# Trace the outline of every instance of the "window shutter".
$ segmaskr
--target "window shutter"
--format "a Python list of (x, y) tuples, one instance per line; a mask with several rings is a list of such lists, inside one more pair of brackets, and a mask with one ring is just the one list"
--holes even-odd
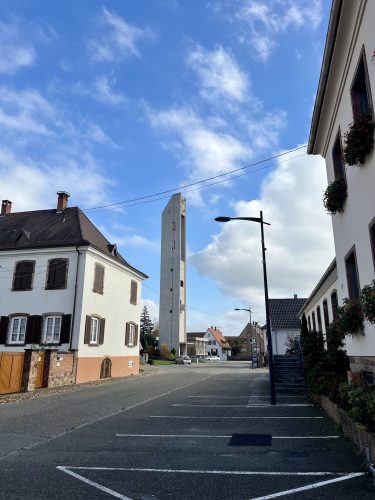
[(65, 286), (66, 278), (67, 262), (63, 260), (58, 260), (60, 261), (56, 261), (55, 268), (55, 286), (57, 287), (61, 287)]
[(138, 332), (139, 328), (138, 325), (135, 325), (134, 343), (134, 346), (137, 346), (138, 342)]
[(55, 278), (54, 280), (55, 272), (55, 261), (49, 261), (48, 271), (47, 286), (48, 288), (52, 288), (54, 286)]
[(136, 305), (137, 301), (137, 282), (133, 280), (131, 282), (131, 283), (130, 303)]
[(99, 338), (99, 343), (100, 345), (104, 343), (105, 324), (105, 318), (101, 318), (100, 321)]
[(30, 316), (28, 317), (27, 318), (26, 330), (25, 339), (25, 344), (32, 343), (33, 331), (33, 322), (34, 316)]
[(18, 263), (16, 266), (15, 270), (13, 288), (15, 290), (20, 290), (22, 286), (22, 263)]
[(30, 338), (29, 342), (33, 343), (34, 344), (40, 344), (41, 339), (42, 325), (42, 316), (38, 315), (33, 315), (35, 316), (30, 316), (28, 319), (28, 323), (30, 323)]
[(126, 323), (125, 338), (125, 345), (128, 346), (129, 346), (129, 334), (130, 326), (128, 322)]
[(0, 344), (5, 344), (7, 341), (7, 337), (9, 321), (9, 317), (7, 316), (2, 316), (0, 320)]
[(71, 318), (71, 314), (67, 314), (62, 316), (61, 330), (60, 335), (60, 344), (67, 343), (69, 343), (70, 339)]
[(89, 345), (90, 341), (91, 321), (91, 316), (87, 315), (86, 318), (85, 326), (84, 343)]

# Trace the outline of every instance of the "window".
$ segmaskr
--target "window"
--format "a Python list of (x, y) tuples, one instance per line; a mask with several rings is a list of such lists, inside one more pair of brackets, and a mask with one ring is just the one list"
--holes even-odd
[(184, 263), (186, 259), (186, 223), (185, 216), (181, 214), (181, 259)]
[(345, 168), (342, 149), (340, 128), (339, 130), (332, 151), (332, 155), (334, 170), (334, 175), (336, 180), (338, 180), (345, 177)]
[(353, 82), (351, 89), (351, 97), (353, 114), (354, 120), (358, 119), (364, 114), (372, 115), (372, 107), (371, 94), (366, 64), (365, 61), (365, 52), (363, 49)]
[(309, 315), (308, 320), (308, 327), (310, 333), (312, 331), (311, 324), (311, 319)]
[(331, 295), (331, 302), (333, 318), (336, 319), (337, 317), (338, 303), (337, 292), (335, 291), (333, 291)]
[(45, 318), (44, 335), (43, 339), (45, 344), (55, 343), (60, 343), (60, 338), (62, 318), (61, 316), (46, 316)]
[(21, 261), (16, 264), (13, 278), (13, 282), (12, 291), (23, 291), (32, 289), (32, 285), (35, 266), (35, 261)]
[(27, 321), (27, 317), (23, 316), (16, 316), (12, 318), (11, 322), (9, 339), (9, 343), (16, 344), (21, 344), (25, 343), (26, 327)]
[(90, 344), (98, 344), (99, 321), (97, 317), (91, 317), (90, 336)]
[(104, 286), (104, 266), (103, 266), (99, 264), (95, 264), (94, 281), (93, 292), (101, 294), (103, 294)]
[(131, 304), (136, 305), (137, 303), (137, 282), (133, 280), (131, 280), (130, 298), (130, 302)]
[(372, 252), (373, 261), (374, 269), (375, 271), (375, 222), (374, 220), (372, 224), (370, 227), (370, 240)]
[(50, 259), (48, 265), (47, 281), (46, 288), (49, 289), (59, 289), (66, 288), (67, 284), (67, 279), (68, 259)]
[(131, 322), (126, 323), (125, 341), (125, 345), (129, 347), (133, 347), (137, 345), (138, 341), (138, 325), (132, 322)]
[(349, 299), (359, 299), (360, 293), (360, 289), (356, 257), (355, 249), (353, 249), (348, 255), (345, 260), (346, 273), (347, 277)]
[(312, 312), (312, 320), (313, 330), (315, 333), (316, 329), (316, 323), (315, 316), (315, 312)]
[(96, 316), (91, 316), (87, 315), (86, 319), (84, 341), (85, 344), (96, 346), (94, 345), (100, 345), (104, 343), (105, 323), (105, 318), (100, 318)]
[(318, 328), (318, 332), (322, 332), (322, 327), (321, 310), (319, 305), (317, 308), (317, 318)]
[(327, 299), (324, 299), (323, 302), (323, 308), (324, 324), (326, 331), (329, 326), (329, 316), (328, 307), (328, 303)]

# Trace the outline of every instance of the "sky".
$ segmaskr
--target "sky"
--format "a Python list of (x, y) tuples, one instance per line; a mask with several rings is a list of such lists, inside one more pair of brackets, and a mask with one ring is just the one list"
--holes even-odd
[(270, 298), (307, 297), (333, 258), (334, 252), (331, 219), (324, 211), (322, 197), (327, 181), (323, 158), (306, 155), (306, 148), (287, 153), (307, 143), (331, 3), (324, 0), (67, 0), (0, 0), (0, 198), (13, 201), (13, 211), (54, 208), (57, 190), (70, 192), (69, 206), (79, 206), (132, 265), (150, 276), (143, 284), (142, 295), (154, 321), (158, 320), (161, 214), (171, 195), (181, 191), (187, 199), (187, 331), (203, 331), (212, 325), (221, 328), (225, 335), (238, 335), (248, 320), (248, 314), (234, 308), (252, 308), (252, 320), (265, 323), (264, 295), (259, 224), (246, 222), (216, 223), (215, 216), (258, 216), (261, 209), (267, 222), (265, 237)]

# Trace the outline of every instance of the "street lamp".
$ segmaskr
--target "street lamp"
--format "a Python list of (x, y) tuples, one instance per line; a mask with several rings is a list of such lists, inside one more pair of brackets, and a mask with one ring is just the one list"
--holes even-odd
[[(248, 309), (244, 308), (236, 308), (233, 310), (238, 311), (244, 311), (249, 312), (249, 331), (250, 337), (252, 334), (252, 323), (251, 318), (252, 312), (250, 306)], [(254, 367), (254, 350), (253, 346), (252, 337), (248, 338), (248, 343), (251, 343), (251, 364), (252, 370)], [(255, 339), (255, 352), (257, 367), (258, 365), (258, 360), (256, 338)]]
[(222, 216), (215, 218), (215, 221), (220, 222), (228, 222), (232, 220), (241, 220), (260, 223), (261, 227), (262, 260), (263, 264), (264, 287), (266, 316), (267, 336), (268, 352), (269, 372), (270, 386), (270, 401), (271, 405), (276, 405), (275, 383), (274, 378), (273, 353), (271, 332), (270, 323), (268, 292), (267, 271), (266, 266), (266, 262), (264, 238), (264, 225), (271, 225), (268, 223), (263, 221), (263, 212), (260, 210), (260, 217), (232, 217)]
[(245, 311), (249, 312), (250, 320), (250, 328), (251, 326), (251, 316), (252, 312), (249, 306), (249, 309), (243, 308), (236, 308), (233, 310), (238, 311)]

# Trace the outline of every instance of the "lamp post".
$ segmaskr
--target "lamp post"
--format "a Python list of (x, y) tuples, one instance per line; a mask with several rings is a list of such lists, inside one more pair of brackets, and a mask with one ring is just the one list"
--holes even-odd
[[(252, 313), (250, 306), (248, 309), (244, 308), (236, 308), (233, 310), (238, 311), (245, 311), (249, 312), (249, 333), (251, 336), (252, 329), (251, 325), (252, 325), (251, 317)], [(251, 367), (254, 368), (254, 361), (253, 348), (253, 344), (251, 344)], [(248, 341), (249, 344), (250, 342), (251, 338), (249, 338)], [(257, 359), (257, 364), (258, 362), (258, 357)]]
[(271, 405), (276, 405), (275, 383), (274, 378), (273, 353), (271, 332), (270, 323), (268, 292), (268, 287), (266, 263), (264, 236), (264, 225), (271, 225), (263, 220), (263, 212), (260, 210), (260, 217), (230, 217), (222, 216), (215, 218), (215, 221), (220, 222), (228, 222), (232, 220), (241, 220), (260, 223), (261, 229), (262, 258), (263, 266), (264, 290), (265, 298), (266, 320), (268, 352), (269, 373), (270, 387), (270, 401)]

